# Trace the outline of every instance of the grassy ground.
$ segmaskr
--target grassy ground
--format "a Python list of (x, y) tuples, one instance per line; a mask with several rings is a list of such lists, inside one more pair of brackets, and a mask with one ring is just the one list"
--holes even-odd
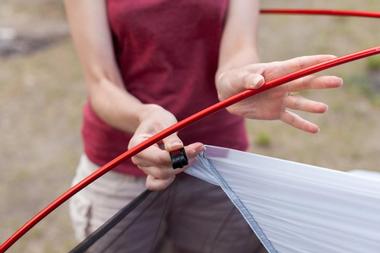
[[(69, 39), (67, 38), (38, 52), (0, 59), (0, 198), (2, 202), (0, 210), (0, 242), (4, 239), (32, 215), (66, 189), (70, 183), (81, 149), (81, 144), (79, 135), (81, 107), (84, 101), (85, 94), (79, 65)], [(299, 132), (278, 122), (251, 121), (246, 124), (250, 130), (253, 146), (252, 150), (259, 153), (344, 170), (359, 168), (378, 170), (379, 138), (380, 121), (378, 116), (380, 111), (378, 96), (369, 91), (365, 60), (331, 70), (329, 73), (342, 75), (345, 80), (345, 88), (335, 91), (320, 91), (306, 94), (310, 97), (317, 98), (328, 103), (331, 108), (326, 116), (306, 116), (321, 125), (321, 133), (313, 136)], [(306, 54), (323, 53), (344, 54), (375, 45), (379, 42), (377, 21), (364, 19), (348, 19), (321, 17), (284, 17), (266, 16), (261, 19), (260, 48), (262, 61), (279, 60)], [(39, 33), (66, 26), (60, 1), (46, 0), (23, 1), (19, 0), (2, 0), (0, 11), (0, 26), (10, 26), (24, 32)], [(75, 244), (69, 222), (66, 205), (35, 228), (9, 252), (65, 252)], [(380, 5), (377, 1), (334, 0), (328, 1), (280, 1), (268, 0), (263, 3), (264, 7), (296, 7), (370, 9), (379, 9)]]

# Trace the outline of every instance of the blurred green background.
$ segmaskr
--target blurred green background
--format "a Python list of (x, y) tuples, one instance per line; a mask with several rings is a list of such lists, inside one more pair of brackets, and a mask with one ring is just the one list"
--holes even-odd
[[(62, 2), (57, 0), (1, 0), (0, 11), (0, 203), (0, 242), (5, 239), (35, 213), (68, 188), (81, 152), (80, 130), (81, 108), (86, 97), (80, 67), (70, 39), (64, 13)], [(325, 115), (305, 115), (321, 126), (321, 132), (316, 135), (306, 134), (277, 122), (251, 121), (247, 123), (252, 143), (252, 151), (263, 154), (341, 170), (362, 169), (379, 170), (380, 103), (379, 72), (379, 58), (375, 57), (370, 60), (364, 60), (339, 67), (325, 73), (344, 76), (345, 86), (341, 90), (308, 92), (307, 96), (329, 103), (329, 112)], [(281, 60), (302, 55), (318, 54), (322, 53), (341, 55), (380, 44), (379, 20), (360, 18), (317, 17), (295, 16), (270, 16), (261, 16), (259, 39), (261, 59), (265, 61)], [(13, 247), (9, 252), (66, 252), (75, 245), (66, 204), (37, 226)], [(335, 8), (339, 9), (380, 10), (380, 2), (376, 0), (324, 0), (296, 0), (264, 0), (261, 7)]]

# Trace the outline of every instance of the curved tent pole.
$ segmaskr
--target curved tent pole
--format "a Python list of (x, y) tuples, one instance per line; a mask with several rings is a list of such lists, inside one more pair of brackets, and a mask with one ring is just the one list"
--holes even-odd
[(217, 103), (196, 113), (185, 119), (158, 133), (136, 146), (128, 150), (98, 169), (75, 185), (70, 188), (45, 208), (38, 213), (18, 230), (7, 240), (0, 246), (0, 252), (3, 252), (12, 245), (36, 224), (72, 196), (125, 160), (135, 155), (150, 146), (158, 142), (164, 138), (205, 117), (215, 112), (254, 95), (297, 79), (323, 70), (352, 61), (371, 56), (376, 54), (380, 54), (380, 46), (350, 54), (319, 64), (300, 70), (284, 76), (265, 83), (260, 89), (249, 89), (235, 95), (223, 101)]
[(262, 14), (274, 14), (295, 15), (317, 15), (338, 16), (363, 17), (370, 18), (380, 18), (380, 12), (363, 11), (341, 10), (318, 9), (263, 9), (259, 12)]
[[(164, 138), (213, 113), (245, 99), (270, 89), (300, 78), (312, 74), (349, 62), (357, 60), (374, 55), (380, 54), (380, 46), (378, 46), (361, 51), (336, 58), (289, 74), (265, 83), (260, 89), (252, 89), (246, 90), (231, 97), (208, 107), (182, 120), (158, 133), (136, 146), (126, 151), (106, 164), (102, 166), (78, 183), (71, 187), (34, 216), (5, 241), (0, 246), (0, 253), (4, 252), (8, 249), (19, 239), (40, 221), (75, 194), (118, 165), (125, 160), (135, 155), (150, 146), (160, 141)], [(268, 9), (260, 11), (265, 14), (303, 14), (326, 15), (360, 16), (365, 17), (380, 17), (380, 13), (369, 12), (349, 11), (321, 10), (301, 10)]]

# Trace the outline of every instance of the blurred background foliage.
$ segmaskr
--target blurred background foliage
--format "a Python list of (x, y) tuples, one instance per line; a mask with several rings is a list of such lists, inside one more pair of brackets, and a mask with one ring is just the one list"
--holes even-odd
[[(6, 239), (12, 232), (69, 186), (81, 151), (80, 131), (81, 109), (86, 96), (80, 67), (70, 39), (62, 2), (57, 0), (1, 0), (0, 11), (0, 132), (0, 200), (0, 241)], [(345, 85), (341, 90), (308, 92), (307, 96), (329, 103), (329, 112), (325, 115), (305, 115), (321, 126), (321, 132), (316, 135), (305, 134), (278, 122), (249, 121), (246, 125), (249, 129), (253, 152), (341, 170), (362, 169), (379, 170), (380, 108), (379, 89), (380, 57), (352, 63), (324, 72), (344, 77)], [(332, 54), (341, 55), (380, 44), (379, 20), (360, 18), (317, 17), (297, 16), (268, 16), (261, 16), (259, 38), (261, 61), (281, 60), (302, 55), (319, 54)], [(67, 252), (75, 243), (68, 216), (67, 204), (56, 211), (24, 237), (10, 252)], [(376, 0), (354, 1), (322, 0), (267, 0), (262, 2), (262, 7), (330, 8), (364, 10), (380, 10), (380, 2)]]

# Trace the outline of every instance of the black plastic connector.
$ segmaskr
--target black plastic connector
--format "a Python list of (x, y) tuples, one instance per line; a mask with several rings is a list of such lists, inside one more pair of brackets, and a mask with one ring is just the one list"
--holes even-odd
[(181, 149), (173, 151), (170, 152), (170, 156), (172, 164), (173, 169), (182, 168), (187, 165), (188, 165), (188, 159), (186, 155), (185, 149), (183, 148), (181, 148)]

